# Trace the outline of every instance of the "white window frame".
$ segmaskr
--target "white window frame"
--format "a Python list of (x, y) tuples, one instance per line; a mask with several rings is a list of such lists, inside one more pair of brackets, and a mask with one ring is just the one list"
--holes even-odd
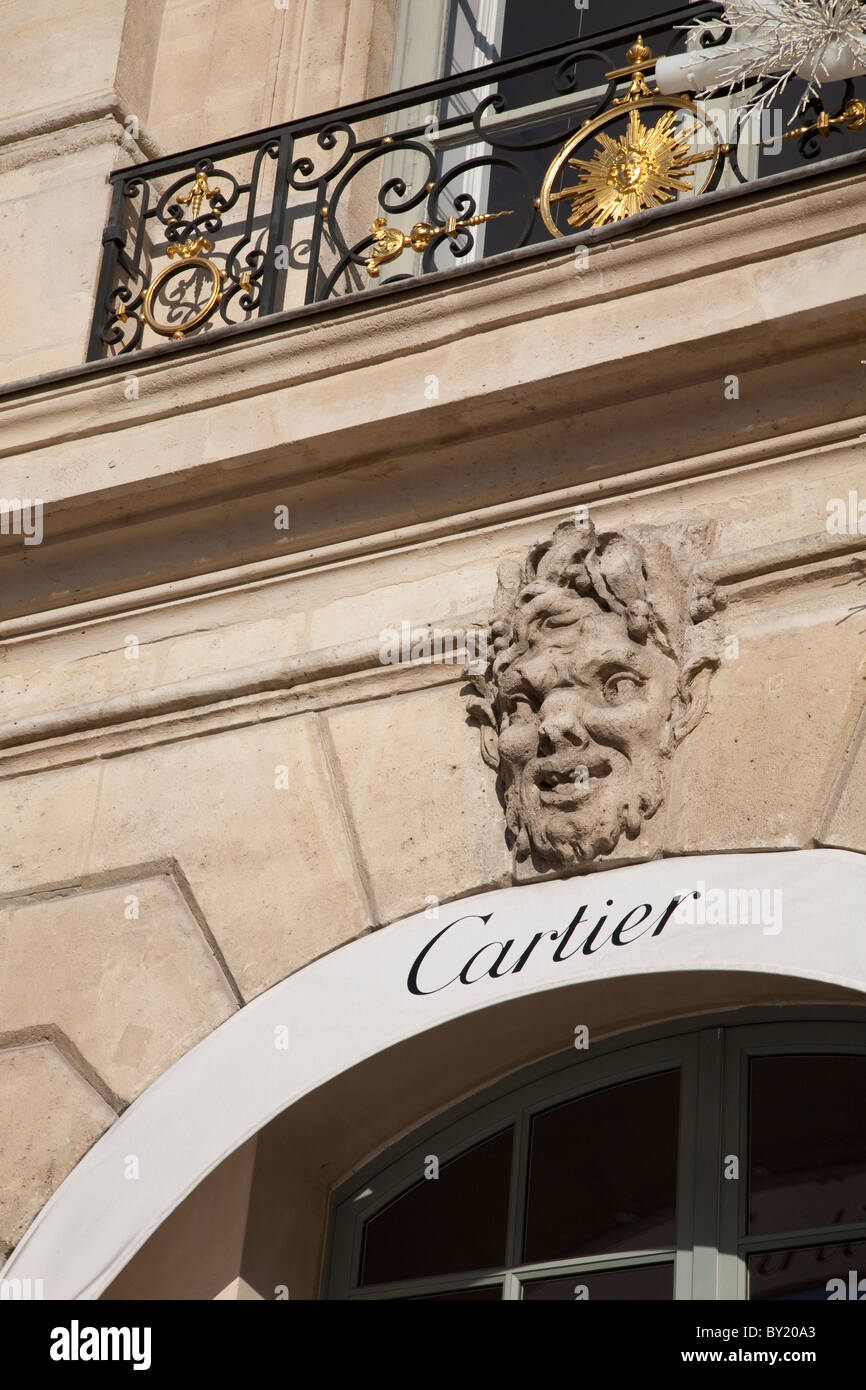
[[(448, 54), (450, 20), (453, 13), (452, 0), (401, 0), (396, 27), (392, 90), (397, 91), (424, 81), (435, 80), (448, 69), (456, 74), (495, 62), (499, 55), (507, 0), (455, 0), (464, 12), (474, 12), (476, 33), (468, 43), (464, 32), (456, 49)], [(410, 152), (398, 151), (387, 164), (383, 180), (400, 176), (410, 188), (417, 184), (419, 163)], [(485, 210), (489, 192), (489, 169), (480, 167), (468, 172), (460, 191), (472, 196), (479, 211)], [(477, 228), (473, 247), (463, 263), (481, 260), (484, 254), (484, 228)], [(430, 120), (431, 131), (426, 138), (435, 152), (444, 148), (446, 161), (448, 142), (440, 136), (435, 122)], [(388, 222), (407, 232), (418, 216), (405, 214), (389, 216)], [(471, 146), (460, 144), (460, 162), (474, 158), (484, 153), (484, 146), (478, 143)], [(421, 270), (421, 256), (405, 258), (403, 273), (418, 274)], [(406, 124), (407, 112), (399, 112), (390, 119), (388, 130), (393, 131)], [(495, 89), (472, 89), (472, 105), (492, 94)], [(438, 110), (418, 113), (418, 124), (426, 124), (428, 117), (438, 117)], [(430, 53), (436, 54), (435, 73), (430, 72)], [(445, 199), (446, 216), (456, 210)], [(458, 93), (450, 102), (459, 102), (462, 97)]]

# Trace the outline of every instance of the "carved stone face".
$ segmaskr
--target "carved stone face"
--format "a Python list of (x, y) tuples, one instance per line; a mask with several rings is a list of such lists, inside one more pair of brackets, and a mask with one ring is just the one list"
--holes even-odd
[(658, 755), (670, 751), (679, 673), (676, 663), (652, 643), (639, 644), (630, 638), (624, 616), (593, 610), (573, 624), (539, 630), (529, 650), (503, 674), (500, 689), (504, 717), (498, 748), (520, 802), (519, 812), (538, 850), (559, 856), (571, 845), (580, 859), (611, 852), (624, 831), (635, 838), (644, 819), (657, 811), (664, 791)]
[(720, 603), (713, 590), (656, 535), (626, 532), (597, 535), (560, 526), (549, 541), (533, 550), (519, 573), (500, 583), (492, 631), (497, 654), (489, 677), (472, 681), (482, 699), (470, 702), (471, 713), (483, 724), (482, 746), (486, 760), (498, 769), (505, 796), (507, 824), (515, 838), (518, 859), (530, 854), (548, 864), (572, 865), (612, 853), (622, 836), (634, 841), (664, 800), (670, 755), (701, 716), (715, 659), (708, 619)]

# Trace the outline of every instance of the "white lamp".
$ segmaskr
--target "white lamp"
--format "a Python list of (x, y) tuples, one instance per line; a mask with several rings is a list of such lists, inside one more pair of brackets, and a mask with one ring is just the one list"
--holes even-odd
[(703, 91), (724, 83), (724, 72), (729, 71), (732, 62), (747, 64), (757, 63), (761, 56), (761, 50), (749, 44), (727, 44), (706, 50), (688, 50), (684, 53), (658, 58), (655, 68), (655, 77), (659, 91), (665, 94), (672, 94), (685, 91)]
[[(784, 9), (772, 0), (746, 0), (745, 4), (734, 1), (726, 7), (734, 30), (728, 43), (704, 49), (693, 47), (682, 54), (658, 59), (655, 70), (657, 86), (662, 93), (707, 91), (726, 87), (752, 77), (766, 77), (780, 73), (794, 73), (814, 85), (846, 79), (866, 72), (866, 46), (863, 23), (856, 16), (850, 21), (851, 44), (844, 40), (831, 15), (824, 15), (813, 0), (799, 0), (805, 13), (802, 27), (797, 27), (793, 4)], [(689, 40), (696, 44), (700, 28), (689, 31)], [(823, 45), (820, 23), (816, 34), (816, 22), (825, 19)], [(710, 20), (707, 28), (719, 22)]]

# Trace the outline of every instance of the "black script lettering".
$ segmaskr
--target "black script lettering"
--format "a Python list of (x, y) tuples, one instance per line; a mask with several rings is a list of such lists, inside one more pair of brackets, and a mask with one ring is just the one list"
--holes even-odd
[[(567, 955), (563, 953), (577, 925), (581, 922), (586, 911), (586, 905), (581, 905), (569, 926), (564, 930), (563, 937), (553, 954), (553, 962), (559, 963), (576, 953), (581, 947), (577, 947)], [(559, 932), (555, 932), (551, 934), (554, 940), (559, 937)]]
[[(518, 973), (523, 967), (529, 958), (530, 954), (547, 933), (543, 932), (539, 932), (534, 935), (529, 944), (515, 965), (510, 973)], [(548, 934), (555, 940), (559, 934), (555, 931)]]
[(432, 990), (424, 990), (418, 987), (418, 972), (427, 955), (435, 944), (453, 927), (466, 920), (480, 920), (486, 925), (492, 916), (492, 912), (484, 915), (476, 914), (470, 914), (449, 924), (439, 932), (427, 943), (413, 963), (407, 981), (409, 992), (416, 995), (428, 995), (439, 991), (456, 982), (459, 975)]
[(691, 893), (679, 895), (674, 897), (659, 918), (657, 923), (653, 923), (654, 928), (653, 932), (653, 936), (658, 936), (678, 906), (689, 897), (697, 899), (701, 897), (700, 890), (693, 890)]
[(616, 946), (621, 946), (631, 944), (631, 942), (622, 939), (622, 934), (634, 913), (641, 911), (643, 915), (632, 925), (636, 927), (646, 920), (652, 911), (652, 904), (646, 903), (630, 910), (613, 931), (610, 941)]
[[(589, 935), (583, 943), (582, 948), (583, 953), (589, 955), (600, 949), (604, 942), (599, 942), (598, 946), (593, 947), (592, 943), (600, 931), (607, 919), (607, 914), (601, 916), (598, 922)], [(611, 906), (613, 902), (612, 898), (611, 900), (606, 900), (606, 906)]]
[[(514, 943), (514, 939), (510, 939), (505, 943), (497, 941), (487, 943), (477, 951), (466, 963), (460, 973), (459, 978), (462, 983), (466, 985), (476, 983), (486, 974), (494, 978), (498, 978), (502, 975), (509, 972), (497, 970), (497, 968), (507, 955)], [(501, 947), (500, 952), (490, 969), (483, 972), (473, 980), (468, 979), (468, 971), (475, 961), (488, 949), (497, 946)]]
[[(689, 893), (674, 895), (661, 914), (654, 921), (648, 921), (653, 910), (652, 903), (641, 903), (626, 912), (607, 938), (601, 936), (609, 914), (602, 914), (583, 941), (569, 949), (571, 939), (579, 925), (585, 925), (586, 905), (580, 905), (566, 929), (535, 932), (518, 955), (513, 965), (507, 965), (506, 961), (515, 943), (515, 939), (488, 942), (474, 953), (455, 976), (430, 989), (423, 989), (419, 983), (420, 970), (434, 946), (453, 927), (472, 919), (487, 925), (494, 914), (470, 914), (449, 924), (430, 939), (413, 962), (407, 980), (409, 993), (421, 996), (434, 994), (458, 982), (468, 985), (476, 983), (486, 976), (495, 979), (521, 972), (541, 941), (548, 936), (557, 943), (551, 960), (557, 965), (579, 953), (587, 956), (595, 954), (607, 943), (619, 947), (629, 945), (648, 933), (655, 937), (660, 934), (681, 903), (690, 898), (701, 899), (701, 890), (693, 890)], [(489, 967), (472, 977), (470, 971), (485, 953), (492, 950), (498, 952)], [(607, 899), (605, 906), (612, 907), (614, 899)]]

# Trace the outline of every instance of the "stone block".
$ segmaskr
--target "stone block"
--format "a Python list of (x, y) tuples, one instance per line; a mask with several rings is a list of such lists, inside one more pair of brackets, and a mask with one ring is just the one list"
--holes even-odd
[(510, 860), (506, 845), (504, 817), (495, 790), (496, 775), (482, 761), (479, 729), (468, 723), (460, 681), (451, 685), (337, 711), (328, 719), (364, 861), (373, 883), (380, 919), (387, 922), (425, 907), (427, 897), (434, 894), (444, 901), (492, 885), (509, 882)]
[(11, 1247), (16, 1244), (49, 1196), (116, 1116), (113, 1110), (49, 1042), (0, 1051), (0, 1112), (5, 1118), (0, 1130), (0, 1244)]
[(311, 960), (357, 935), (368, 923), (368, 914), (354, 869), (343, 823), (334, 796), (314, 717), (299, 717), (146, 750), (107, 763), (93, 836), (92, 865), (103, 869), (171, 855), (179, 862), (243, 996), (248, 999)]
[(55, 1023), (117, 1097), (129, 1101), (237, 1008), (237, 1001), (200, 928), (171, 876), (136, 877), (101, 888), (72, 890), (41, 900), (7, 903), (0, 913), (0, 1015), (5, 1029), (17, 1030)]
[(758, 616), (733, 607), (724, 617), (727, 634), (739, 642), (739, 656), (725, 659), (711, 681), (709, 712), (681, 747), (674, 760), (665, 852), (689, 854), (714, 851), (807, 847), (814, 841), (842, 756), (866, 692), (858, 672), (864, 644), (856, 632), (829, 620), (828, 612), (801, 613), (797, 623), (766, 609)]

